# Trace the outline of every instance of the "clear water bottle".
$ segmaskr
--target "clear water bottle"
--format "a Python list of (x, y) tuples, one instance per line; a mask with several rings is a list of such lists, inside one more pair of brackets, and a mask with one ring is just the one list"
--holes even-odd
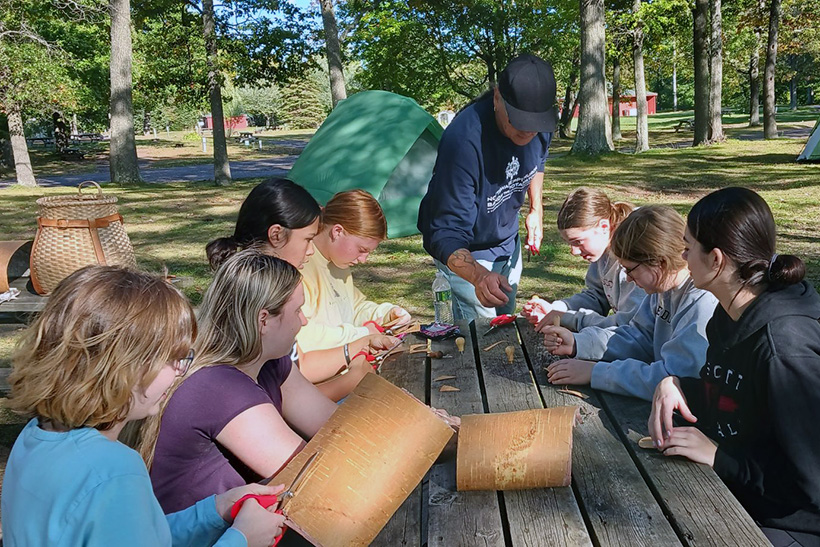
[(434, 299), (435, 322), (442, 324), (453, 324), (453, 318), (451, 287), (448, 281), (441, 271), (437, 271), (435, 279), (433, 283), (432, 288)]

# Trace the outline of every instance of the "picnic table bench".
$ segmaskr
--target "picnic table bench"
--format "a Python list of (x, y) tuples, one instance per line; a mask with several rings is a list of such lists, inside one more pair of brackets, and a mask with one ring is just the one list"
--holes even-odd
[(236, 138), (239, 142), (244, 144), (249, 145), (259, 140), (254, 134), (254, 133), (250, 131), (240, 132)]
[[(668, 458), (653, 450), (639, 449), (637, 440), (646, 435), (650, 403), (581, 387), (572, 388), (588, 396), (585, 400), (563, 392), (547, 382), (544, 367), (555, 359), (543, 349), (542, 339), (523, 318), (484, 336), (489, 319), (480, 319), (471, 324), (458, 324), (466, 341), (464, 354), (459, 354), (453, 339), (433, 343), (431, 348), (445, 352), (445, 358), (431, 359), (422, 354), (401, 354), (384, 362), (381, 375), (426, 403), (455, 415), (524, 410), (569, 405), (579, 405), (582, 421), (574, 431), (571, 487), (498, 492), (490, 491), (457, 492), (455, 460), (435, 464), (374, 541), (372, 546), (527, 546), (742, 545), (770, 545), (756, 525), (711, 468), (679, 458)], [(513, 363), (509, 363), (504, 349), (508, 345), (514, 348)], [(440, 392), (443, 383), (461, 390)], [(443, 381), (434, 380), (443, 374), (456, 377)], [(504, 342), (485, 352), (486, 347), (498, 341)]]
[(95, 133), (78, 133), (70, 136), (70, 142), (74, 143), (87, 142), (98, 142), (104, 140), (103, 134)]
[(694, 131), (694, 118), (689, 118), (691, 119), (681, 120), (676, 124), (674, 128), (676, 133), (683, 129), (689, 131)]
[(39, 141), (44, 147), (54, 143), (53, 137), (49, 137), (45, 136), (46, 137), (29, 137), (26, 139), (30, 146)]

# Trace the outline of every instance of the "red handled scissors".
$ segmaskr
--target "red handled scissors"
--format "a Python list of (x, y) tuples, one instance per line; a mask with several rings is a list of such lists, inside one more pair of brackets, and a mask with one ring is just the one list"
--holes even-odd
[(495, 329), (500, 327), (514, 322), (517, 317), (517, 314), (504, 314), (495, 318), (490, 321), (490, 328), (483, 334), (486, 336)]
[[(290, 486), (278, 495), (267, 495), (247, 494), (235, 502), (231, 509), (231, 518), (235, 519), (239, 512), (243, 503), (249, 499), (255, 499), (263, 508), (267, 508), (276, 505), (275, 513), (279, 514), (283, 514), (283, 505), (293, 497), (297, 488), (304, 477), (307, 470), (320, 453), (318, 451), (311, 455), (297, 474)], [(280, 542), (287, 528), (283, 526), (282, 532), (275, 540), (273, 544), (274, 547)]]
[(380, 368), (386, 358), (399, 348), (403, 344), (402, 339), (398, 342), (388, 349), (379, 354), (371, 354), (365, 349), (360, 351), (352, 357), (352, 360), (360, 356), (364, 356), (365, 360), (373, 366), (374, 370), (378, 373), (380, 372)]
[(530, 244), (532, 245), (526, 245), (526, 247), (529, 252), (527, 260), (529, 262), (532, 256), (535, 255), (540, 255), (540, 251), (538, 247), (534, 244)]

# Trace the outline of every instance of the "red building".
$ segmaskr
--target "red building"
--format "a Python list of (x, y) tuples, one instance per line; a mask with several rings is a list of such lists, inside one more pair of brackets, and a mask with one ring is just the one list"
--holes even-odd
[[(634, 93), (630, 90), (620, 96), (620, 106), (619, 110), (620, 116), (637, 116), (637, 100)], [(657, 93), (651, 92), (647, 92), (647, 106), (649, 116), (657, 112)], [(608, 98), (610, 114), (612, 113), (612, 97), (611, 94)], [(579, 107), (577, 104), (572, 117), (578, 117), (579, 111)], [(559, 99), (559, 105), (563, 110), (563, 99)]]
[[(226, 117), (224, 120), (224, 125), (225, 129), (229, 129), (238, 130), (248, 128), (248, 120), (245, 114), (234, 117)], [(204, 124), (203, 128), (213, 130), (213, 120), (211, 114), (206, 114), (203, 118)]]

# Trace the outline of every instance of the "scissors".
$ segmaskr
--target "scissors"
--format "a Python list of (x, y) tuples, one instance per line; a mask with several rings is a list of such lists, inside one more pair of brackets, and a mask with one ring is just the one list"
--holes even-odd
[(491, 320), (490, 327), (484, 334), (485, 337), (494, 330), (500, 327), (514, 322), (517, 317), (517, 314), (503, 314)]
[(384, 334), (401, 338), (408, 333), (418, 331), (418, 326), (417, 322), (413, 323), (409, 323), (398, 327), (396, 324), (404, 318), (399, 317), (383, 325), (378, 324), (376, 321), (369, 320), (362, 325), (366, 327), (370, 325), (381, 334)]
[[(297, 474), (290, 486), (278, 495), (269, 495), (247, 494), (235, 502), (231, 509), (231, 518), (235, 519), (240, 510), (243, 503), (249, 499), (254, 499), (264, 508), (268, 508), (275, 505), (275, 514), (283, 514), (283, 505), (293, 497), (295, 492), (305, 475), (307, 470), (319, 455), (319, 450), (312, 455), (308, 459)], [(280, 542), (287, 528), (283, 525), (282, 533), (274, 540), (273, 547), (275, 547)]]
[(352, 357), (352, 360), (360, 356), (364, 356), (365, 360), (372, 365), (377, 374), (380, 372), (380, 368), (386, 358), (397, 350), (402, 345), (403, 341), (400, 339), (396, 344), (379, 354), (371, 354), (365, 349), (360, 351)]
[(538, 247), (534, 244), (530, 245), (526, 245), (527, 250), (529, 251), (527, 259), (528, 263), (530, 261), (533, 255), (540, 255), (540, 251)]

